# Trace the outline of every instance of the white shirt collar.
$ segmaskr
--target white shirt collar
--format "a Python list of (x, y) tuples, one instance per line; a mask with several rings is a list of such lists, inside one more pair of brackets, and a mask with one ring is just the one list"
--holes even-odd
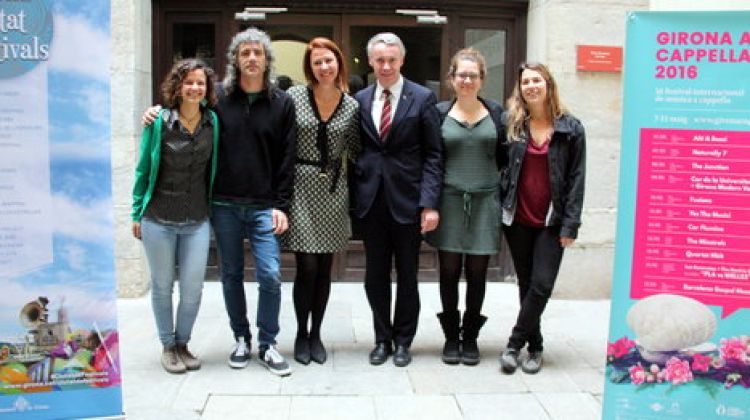
[[(389, 89), (393, 98), (400, 98), (404, 83), (403, 75), (400, 75), (398, 79)], [(382, 93), (385, 88), (381, 85), (379, 81), (376, 82), (375, 100), (382, 100)]]

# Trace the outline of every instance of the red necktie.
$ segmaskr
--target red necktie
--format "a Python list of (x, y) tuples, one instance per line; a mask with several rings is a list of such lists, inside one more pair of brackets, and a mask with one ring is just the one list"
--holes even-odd
[(390, 129), (391, 125), (391, 92), (387, 89), (383, 90), (384, 99), (382, 111), (380, 121), (380, 128), (379, 133), (381, 141), (384, 141)]

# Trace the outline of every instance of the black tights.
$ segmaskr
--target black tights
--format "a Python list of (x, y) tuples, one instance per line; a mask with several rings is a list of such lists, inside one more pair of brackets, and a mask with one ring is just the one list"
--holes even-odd
[(443, 251), (439, 251), (440, 296), (444, 312), (456, 311), (458, 307), (458, 285), (462, 270), (464, 268), (467, 286), (466, 291), (466, 312), (475, 315), (480, 315), (485, 295), (486, 283), (486, 276), (489, 259), (489, 255), (473, 255)]
[[(320, 337), (320, 330), (329, 297), (331, 285), (331, 272), (333, 257), (333, 253), (309, 253), (295, 252), (297, 270), (293, 290), (293, 298), (298, 326), (298, 336)], [(308, 321), (311, 317), (312, 323), (308, 331)]]

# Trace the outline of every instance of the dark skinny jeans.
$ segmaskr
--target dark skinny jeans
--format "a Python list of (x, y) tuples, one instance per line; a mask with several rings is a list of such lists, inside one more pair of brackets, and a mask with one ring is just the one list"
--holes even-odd
[(516, 323), (509, 338), (508, 347), (520, 351), (527, 343), (529, 352), (543, 351), (543, 341), (540, 324), (542, 314), (552, 293), (562, 258), (564, 249), (560, 244), (559, 240), (560, 226), (551, 226), (539, 228), (526, 226), (514, 222), (511, 226), (503, 227), (517, 274), (519, 290), (520, 308)]

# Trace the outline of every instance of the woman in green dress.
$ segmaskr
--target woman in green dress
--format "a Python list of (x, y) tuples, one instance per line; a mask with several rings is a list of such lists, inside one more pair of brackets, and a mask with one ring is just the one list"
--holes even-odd
[[(438, 316), (446, 338), (441, 359), (448, 364), (477, 365), (481, 359), (477, 344), (478, 333), (487, 318), (481, 314), (486, 285), (486, 274), (490, 256), (498, 252), (500, 243), (499, 228), (498, 184), (499, 176), (495, 155), (503, 107), (497, 102), (479, 97), (479, 93), (486, 76), (485, 60), (477, 50), (469, 48), (457, 52), (452, 58), (448, 75), (448, 83), (455, 93), (455, 99), (437, 104), (442, 120), (441, 128), (445, 153), (445, 167), (444, 186), (439, 209), (441, 221), (437, 229), (426, 236), (427, 242), (439, 250), (439, 269), (440, 293), (443, 311)], [(467, 281), (465, 310), (462, 322), (458, 308), (458, 283), (463, 270)]]

